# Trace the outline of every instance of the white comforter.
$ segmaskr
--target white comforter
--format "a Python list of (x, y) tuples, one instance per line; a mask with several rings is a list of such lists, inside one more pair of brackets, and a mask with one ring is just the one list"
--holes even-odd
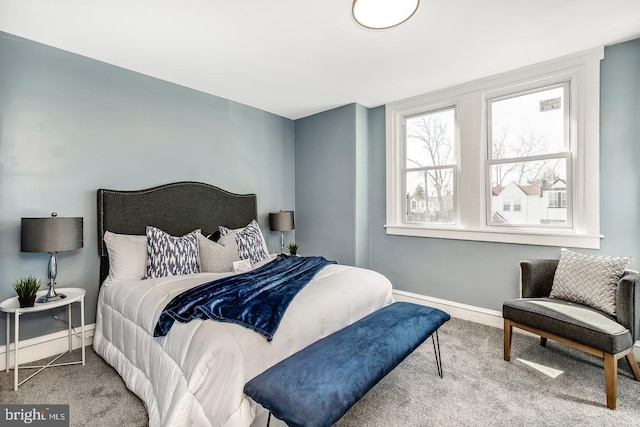
[(384, 276), (370, 270), (339, 265), (328, 265), (293, 299), (271, 343), (257, 333), (236, 324), (197, 320), (186, 323), (175, 322), (166, 337), (153, 338), (153, 331), (161, 311), (172, 298), (186, 289), (228, 274), (203, 273), (137, 281), (106, 281), (101, 288), (98, 304), (94, 344), (95, 351), (117, 370), (131, 390), (142, 399), (148, 409), (150, 426), (250, 426), (261, 408), (243, 394), (244, 383), (291, 354), (392, 302), (391, 284)]

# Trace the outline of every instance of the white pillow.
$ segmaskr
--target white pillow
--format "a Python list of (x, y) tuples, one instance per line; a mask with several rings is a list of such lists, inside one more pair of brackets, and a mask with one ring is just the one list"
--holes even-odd
[(106, 231), (104, 237), (104, 241), (107, 247), (109, 262), (109, 280), (139, 280), (143, 278), (146, 272), (147, 252), (147, 240), (145, 235), (130, 235), (118, 234)]
[(229, 272), (233, 271), (233, 262), (240, 259), (238, 255), (237, 246), (234, 239), (224, 239), (229, 240), (234, 244), (227, 246), (213, 241), (198, 233), (197, 235), (200, 272)]

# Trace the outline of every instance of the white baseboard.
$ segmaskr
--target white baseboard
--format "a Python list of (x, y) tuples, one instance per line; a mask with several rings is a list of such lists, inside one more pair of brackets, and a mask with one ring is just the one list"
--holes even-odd
[[(501, 311), (487, 309), (446, 300), (394, 289), (393, 292), (396, 301), (405, 301), (428, 306), (440, 309), (448, 313), (453, 317), (503, 329), (503, 320)], [(640, 360), (640, 341), (636, 341), (634, 345), (634, 353), (637, 359)], [(514, 328), (514, 332), (523, 333), (533, 335), (519, 329)]]
[(502, 329), (504, 324), (501, 311), (492, 310), (455, 302), (426, 296), (405, 291), (393, 289), (393, 291), (396, 301), (405, 301), (441, 309), (454, 317), (475, 322)]
[[(20, 365), (63, 353), (68, 350), (68, 331), (64, 330), (43, 336), (20, 341), (19, 353)], [(95, 328), (95, 324), (85, 325), (85, 336), (84, 345), (90, 345), (92, 342)], [(74, 327), (75, 331), (72, 336), (72, 349), (80, 348), (81, 344), (81, 333), (79, 327)], [(7, 350), (6, 345), (0, 346), (0, 370), (6, 370), (6, 354)], [(13, 343), (10, 344), (10, 367), (13, 366), (14, 360)]]

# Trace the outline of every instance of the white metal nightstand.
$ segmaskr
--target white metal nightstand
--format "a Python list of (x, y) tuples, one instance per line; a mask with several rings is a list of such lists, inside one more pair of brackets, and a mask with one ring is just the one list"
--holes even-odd
[[(77, 364), (85, 365), (85, 350), (84, 346), (85, 336), (84, 307), (84, 298), (86, 293), (85, 289), (79, 288), (62, 288), (56, 290), (60, 293), (66, 294), (66, 298), (60, 300), (43, 303), (36, 303), (34, 307), (20, 308), (17, 296), (3, 301), (0, 305), (0, 311), (6, 312), (6, 371), (9, 372), (10, 360), (10, 314), (14, 313), (14, 390), (17, 391), (19, 386), (46, 368), (50, 367)], [(39, 368), (38, 370), (20, 382), (18, 382), (19, 362), (19, 320), (21, 315), (31, 313), (44, 311), (59, 307), (67, 306), (67, 310), (69, 322), (68, 332), (69, 346), (69, 352), (72, 351), (71, 307), (74, 302), (80, 302), (81, 318), (81, 344), (82, 359), (78, 361), (54, 364), (65, 352), (60, 354), (44, 366), (23, 366), (22, 369), (30, 369)], [(38, 296), (46, 294), (46, 290), (38, 293)]]

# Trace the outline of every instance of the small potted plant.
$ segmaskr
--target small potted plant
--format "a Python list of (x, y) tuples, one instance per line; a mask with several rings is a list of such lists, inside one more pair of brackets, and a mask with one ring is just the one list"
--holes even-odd
[(41, 280), (34, 277), (36, 276), (19, 277), (14, 283), (13, 287), (18, 296), (19, 303), (21, 308), (28, 307), (33, 307), (35, 303), (36, 294), (39, 289), (41, 284)]
[(299, 247), (299, 245), (293, 242), (288, 244), (288, 248), (291, 256), (295, 256), (297, 255), (297, 251)]

